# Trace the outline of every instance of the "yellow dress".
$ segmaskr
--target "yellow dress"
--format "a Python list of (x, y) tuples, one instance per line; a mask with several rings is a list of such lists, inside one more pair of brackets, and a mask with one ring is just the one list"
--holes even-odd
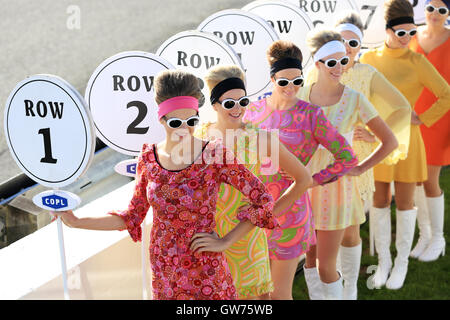
[[(246, 299), (266, 294), (273, 291), (274, 289), (270, 271), (270, 263), (267, 240), (265, 232), (260, 227), (256, 227), (242, 239), (233, 244), (229, 249), (225, 250), (225, 254), (227, 261), (239, 299)], [(215, 217), (216, 225), (215, 231), (220, 237), (224, 236), (234, 228), (239, 222), (236, 216), (238, 207), (248, 204), (240, 191), (228, 184), (221, 184), (218, 198), (216, 206), (217, 212)], [(258, 160), (257, 155), (257, 149), (253, 146), (251, 141), (256, 141), (257, 129), (251, 127), (251, 125), (247, 125), (246, 130), (246, 135), (240, 135), (237, 141), (237, 151), (236, 158), (242, 163), (254, 174), (258, 176), (260, 172), (261, 164)], [(196, 129), (194, 136), (201, 139), (208, 140), (212, 138), (209, 131), (211, 122), (203, 124)]]
[[(336, 181), (322, 186), (317, 186), (310, 189), (310, 194), (316, 230), (341, 230), (353, 225), (358, 225), (365, 222), (365, 215), (356, 177), (350, 176), (344, 176)], [(365, 124), (378, 115), (376, 110), (364, 95), (346, 86), (339, 102), (333, 105), (321, 107), (328, 119), (339, 132), (343, 136), (351, 143), (354, 128), (358, 122)], [(328, 165), (333, 161), (333, 155), (327, 150), (323, 148), (319, 148), (313, 156), (307, 166), (311, 172), (315, 172)], [(297, 97), (302, 100), (310, 102), (311, 86), (305, 86), (299, 90)]]
[[(376, 109), (381, 118), (386, 122), (396, 137), (399, 145), (397, 149), (384, 159), (381, 163), (390, 165), (406, 158), (408, 151), (410, 135), (410, 128), (411, 108), (408, 101), (384, 76), (373, 67), (367, 64), (355, 63), (353, 67), (346, 71), (341, 78), (341, 83), (363, 94), (372, 104)], [(375, 190), (373, 167), (362, 174), (357, 179), (358, 188), (363, 202), (371, 199)], [(379, 143), (370, 143), (359, 140), (354, 140), (352, 146), (360, 162), (370, 156)], [(305, 84), (310, 85), (317, 81), (318, 71), (316, 67), (312, 65), (306, 73)], [(356, 125), (365, 126), (361, 122)]]
[[(444, 115), (450, 108), (450, 87), (446, 81), (426, 58), (422, 55), (414, 52), (407, 48), (392, 49), (384, 45), (382, 47), (370, 50), (366, 52), (361, 56), (360, 61), (371, 65), (384, 75), (405, 97), (409, 102), (410, 106), (414, 106), (421, 93), (424, 88), (429, 88), (438, 99), (427, 111), (418, 116), (427, 128), (432, 125)], [(422, 182), (427, 180), (427, 170), (425, 149), (419, 126), (417, 125), (411, 125), (410, 134), (410, 140), (408, 154), (406, 159), (398, 161), (395, 165), (380, 164), (374, 167), (375, 180), (388, 183), (394, 181), (408, 183)]]

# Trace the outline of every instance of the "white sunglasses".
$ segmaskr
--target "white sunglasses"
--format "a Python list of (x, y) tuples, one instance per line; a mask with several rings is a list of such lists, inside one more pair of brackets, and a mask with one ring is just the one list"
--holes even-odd
[(354, 48), (358, 48), (360, 45), (360, 41), (357, 39), (350, 39), (348, 40), (343, 38), (343, 40), (342, 38), (344, 44), (348, 44), (350, 47)]
[(338, 60), (336, 59), (329, 59), (325, 61), (324, 62), (321, 58), (319, 61), (325, 64), (325, 66), (329, 68), (333, 68), (337, 66), (338, 62), (343, 66), (347, 65), (349, 62), (349, 57), (347, 56), (345, 56)]
[(393, 30), (396, 36), (401, 38), (402, 37), (406, 36), (408, 33), (411, 37), (413, 36), (417, 33), (417, 29), (415, 28), (410, 30), (398, 29), (396, 30), (391, 27), (391, 30)]
[(222, 102), (218, 101), (222, 106), (224, 108), (228, 110), (229, 110), (235, 107), (235, 105), (239, 104), (240, 106), (245, 108), (246, 107), (250, 104), (250, 99), (246, 96), (244, 96), (237, 100), (231, 99), (232, 98), (224, 99)]
[(281, 78), (275, 79), (276, 82), (278, 86), (283, 87), (287, 86), (291, 83), (296, 86), (302, 86), (304, 82), (303, 76), (299, 76), (295, 78), (290, 80), (286, 78)]
[(190, 127), (194, 127), (199, 123), (200, 119), (198, 115), (196, 115), (189, 117), (190, 118), (184, 120), (177, 118), (174, 117), (166, 120), (167, 125), (171, 128), (178, 128), (184, 123), (185, 123)]
[(446, 7), (441, 7), (437, 8), (430, 4), (425, 7), (426, 11), (428, 11), (430, 13), (434, 12), (436, 10), (442, 15), (447, 15), (449, 13), (449, 9)]

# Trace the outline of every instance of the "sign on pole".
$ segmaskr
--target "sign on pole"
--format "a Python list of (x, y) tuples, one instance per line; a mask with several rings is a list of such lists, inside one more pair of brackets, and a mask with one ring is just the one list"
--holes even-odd
[(4, 120), (5, 136), (13, 158), (22, 171), (33, 180), (44, 186), (52, 188), (59, 188), (70, 184), (86, 171), (92, 159), (95, 148), (95, 138), (91, 121), (83, 99), (70, 84), (58, 77), (49, 75), (34, 75), (20, 82), (11, 93), (7, 101)]
[[(83, 98), (71, 85), (61, 78), (51, 75), (34, 75), (18, 83), (9, 96), (5, 108), (4, 127), (7, 143), (12, 156), (19, 167), (27, 176), (41, 185), (56, 189), (43, 192), (33, 197), (33, 202), (41, 208), (52, 211), (61, 211), (73, 209), (79, 205), (81, 201), (79, 197), (72, 193), (58, 189), (70, 184), (79, 178), (88, 168), (94, 157), (95, 145), (95, 135), (92, 121)], [(69, 295), (67, 283), (67, 271), (61, 218), (57, 217), (57, 224), (64, 292), (65, 299), (69, 299)]]

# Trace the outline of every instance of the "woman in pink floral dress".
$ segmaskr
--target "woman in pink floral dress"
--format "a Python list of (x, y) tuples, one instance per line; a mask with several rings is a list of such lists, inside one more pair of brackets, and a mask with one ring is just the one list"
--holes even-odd
[[(237, 298), (231, 275), (223, 251), (250, 231), (256, 225), (263, 228), (274, 228), (277, 224), (272, 214), (272, 210), (276, 211), (272, 198), (258, 178), (236, 161), (232, 152), (228, 152), (222, 145), (197, 139), (192, 136), (194, 127), (198, 122), (198, 100), (201, 96), (197, 78), (193, 75), (179, 70), (169, 70), (161, 73), (155, 79), (155, 99), (159, 105), (159, 118), (166, 130), (166, 140), (157, 145), (144, 144), (142, 151), (138, 159), (135, 190), (127, 210), (109, 212), (110, 216), (95, 218), (76, 218), (71, 211), (62, 212), (61, 217), (67, 225), (80, 228), (102, 230), (120, 230), (127, 229), (134, 241), (140, 241), (142, 236), (141, 225), (150, 206), (153, 208), (153, 222), (150, 245), (150, 258), (153, 275), (153, 298), (158, 300), (163, 299), (193, 299), (198, 300), (217, 299), (224, 300)], [(214, 233), (216, 204), (220, 183), (227, 183), (241, 191), (251, 204), (238, 209), (237, 217), (241, 222), (221, 239)]]
[[(274, 89), (271, 96), (252, 103), (247, 109), (242, 121), (250, 122), (255, 126), (266, 130), (278, 129), (280, 140), (305, 166), (320, 145), (329, 150), (335, 158), (335, 162), (313, 174), (313, 186), (322, 185), (335, 181), (358, 163), (351, 147), (328, 120), (319, 107), (298, 99), (296, 94), (303, 82), (301, 64), (302, 55), (300, 49), (290, 42), (280, 40), (273, 43), (269, 48), (267, 53), (269, 62), (271, 66), (271, 79), (274, 84)], [(276, 289), (272, 295), (279, 299), (291, 299), (292, 285), (300, 256), (308, 251), (311, 246), (316, 244), (316, 238), (309, 195), (306, 193), (290, 207), (277, 216), (280, 227), (270, 230), (266, 230), (268, 240), (272, 277)], [(279, 172), (273, 175), (259, 176), (276, 201), (292, 184), (292, 179)], [(305, 269), (306, 277), (309, 269)]]

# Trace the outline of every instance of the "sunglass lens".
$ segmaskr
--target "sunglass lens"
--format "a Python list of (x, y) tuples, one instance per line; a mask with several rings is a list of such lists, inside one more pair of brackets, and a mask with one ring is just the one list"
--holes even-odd
[(414, 36), (417, 32), (417, 30), (413, 30), (409, 32), (410, 36)]
[(441, 15), (445, 15), (448, 14), (449, 10), (445, 8), (441, 8), (440, 7), (439, 12)]
[(341, 64), (341, 65), (345, 66), (347, 63), (348, 65), (349, 59), (350, 58), (342, 58), (340, 62)]
[(359, 46), (359, 42), (355, 40), (350, 40), (349, 43), (350, 47), (355, 48)]
[(330, 68), (332, 68), (336, 66), (337, 62), (336, 60), (331, 60), (327, 61), (327, 66)]
[(187, 120), (187, 125), (191, 127), (193, 127), (197, 125), (199, 121), (199, 119), (197, 118), (191, 118)]
[(293, 82), (293, 84), (297, 86), (301, 86), (303, 83), (303, 79), (301, 78), (297, 78), (299, 79), (295, 79)]
[(241, 99), (239, 103), (241, 107), (247, 107), (249, 105), (250, 101), (248, 98), (243, 98), (245, 99)]
[(288, 85), (289, 83), (289, 81), (287, 80), (280, 80), (277, 82), (279, 86), (283, 87)]
[(174, 120), (170, 120), (168, 123), (168, 126), (172, 128), (177, 128), (181, 126), (182, 125), (182, 121), (175, 119)]
[(406, 32), (404, 31), (398, 31), (397, 34), (397, 36), (402, 37), (406, 35)]
[(235, 105), (235, 103), (236, 102), (232, 101), (228, 100), (230, 101), (225, 101), (223, 104), (224, 108), (228, 109), (232, 109)]
[(432, 6), (426, 6), (426, 10), (431, 13), (432, 12), (434, 11), (434, 7)]

